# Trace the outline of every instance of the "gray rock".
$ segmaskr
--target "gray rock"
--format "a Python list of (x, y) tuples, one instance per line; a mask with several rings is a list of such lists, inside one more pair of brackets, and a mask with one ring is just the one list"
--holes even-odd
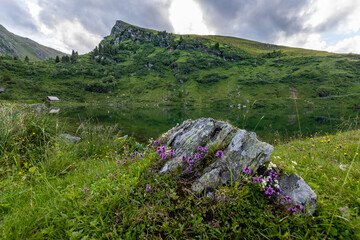
[(5, 88), (0, 88), (0, 93), (5, 92)]
[(76, 137), (68, 134), (61, 134), (60, 137), (61, 137), (67, 141), (68, 143), (72, 143), (75, 144), (79, 142), (80, 140), (81, 142), (81, 138), (80, 137)]
[[(216, 121), (211, 118), (202, 118), (194, 121), (190, 120), (184, 121), (181, 125), (176, 126), (172, 134), (168, 135), (166, 145), (174, 150), (174, 157), (167, 161), (160, 170), (159, 173), (169, 173), (180, 167), (184, 168), (189, 166), (183, 161), (182, 156), (194, 158), (198, 146), (206, 147), (213, 156), (217, 150), (223, 150), (223, 159), (207, 157), (196, 160), (192, 166), (193, 181), (191, 187), (192, 191), (197, 192), (206, 192), (206, 196), (217, 201), (227, 201), (226, 193), (220, 193), (221, 189), (216, 189), (221, 185), (233, 183), (239, 179), (245, 166), (249, 166), (253, 172), (263, 165), (269, 160), (274, 148), (269, 144), (258, 140), (255, 133), (235, 128), (228, 123), (220, 121)], [(279, 186), (282, 190), (282, 194), (278, 196), (278, 202), (286, 206), (285, 197), (287, 195), (296, 203), (303, 207), (303, 211), (311, 214), (316, 207), (316, 203), (317, 197), (313, 190), (308, 186), (302, 178), (292, 173), (290, 176), (281, 176), (278, 178)]]
[(50, 109), (49, 112), (51, 114), (59, 113), (60, 109), (61, 108), (52, 108), (54, 109)]
[(227, 196), (226, 195), (225, 193), (217, 192), (218, 193), (212, 192), (208, 192), (206, 195), (206, 197), (212, 200), (215, 200), (217, 202), (230, 202), (234, 200), (236, 199), (232, 199)]
[(301, 177), (295, 174), (292, 174), (288, 176), (284, 175), (279, 177), (278, 182), (279, 180), (279, 185), (282, 190), (282, 194), (290, 197), (294, 203), (296, 203), (302, 206), (303, 207), (303, 211), (311, 214), (315, 209), (316, 208), (316, 204), (317, 196), (315, 193), (306, 183)]
[(198, 177), (192, 185), (192, 190), (196, 192), (210, 191), (224, 184), (229, 184), (239, 179), (241, 172), (245, 166), (251, 166), (252, 170), (256, 171), (258, 167), (268, 161), (273, 150), (273, 146), (269, 144), (260, 141), (256, 138), (256, 134), (245, 130), (240, 130), (232, 126), (228, 123), (220, 121), (216, 121), (211, 118), (202, 118), (194, 121), (188, 120), (176, 127), (174, 132), (169, 138), (167, 143), (175, 152), (175, 157), (170, 160), (161, 168), (160, 173), (167, 173), (173, 171), (179, 166), (183, 167), (182, 157), (193, 157), (196, 151), (198, 146), (204, 146), (209, 149), (212, 146), (222, 146), (224, 157), (208, 165), (204, 166), (204, 162), (199, 161), (194, 163), (194, 169), (198, 169), (196, 173)]
[(43, 104), (30, 104), (31, 111), (35, 111), (40, 112), (46, 111), (49, 109)]

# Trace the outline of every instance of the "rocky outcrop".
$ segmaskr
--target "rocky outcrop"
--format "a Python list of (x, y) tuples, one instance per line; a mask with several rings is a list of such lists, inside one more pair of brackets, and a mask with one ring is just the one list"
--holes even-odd
[[(169, 173), (180, 167), (192, 174), (193, 180), (191, 183), (191, 189), (195, 192), (207, 192), (207, 196), (214, 199), (214, 190), (221, 185), (230, 184), (238, 180), (243, 173), (248, 176), (255, 175), (256, 171), (269, 160), (274, 148), (269, 144), (258, 140), (255, 133), (240, 129), (234, 127), (227, 122), (217, 121), (211, 118), (202, 118), (194, 121), (190, 120), (185, 121), (171, 130), (169, 134), (164, 137), (166, 146), (162, 146), (158, 147), (158, 153), (163, 152), (166, 159), (166, 148), (171, 148), (171, 158), (162, 167), (159, 172), (162, 174)], [(302, 178), (297, 175), (293, 174), (289, 176), (283, 175), (278, 178), (278, 173), (271, 169), (273, 164), (269, 164), (268, 168), (269, 177), (264, 176), (256, 177), (257, 181), (262, 177), (262, 181), (263, 188), (268, 197), (277, 193), (277, 202), (288, 208), (290, 202), (292, 206), (289, 211), (295, 213), (298, 208), (303, 212), (311, 213), (316, 207), (316, 201), (317, 197), (313, 190), (308, 186)], [(275, 186), (268, 185), (270, 175)], [(161, 144), (156, 141), (155, 145)]]
[(166, 33), (166, 31), (160, 32), (159, 30), (155, 35), (155, 33), (124, 22), (119, 20), (118, 20), (111, 30), (111, 34), (114, 38), (114, 44), (118, 44), (124, 41), (131, 39), (135, 41), (137, 43), (145, 42), (152, 43), (150, 42), (155, 43), (162, 48), (167, 47), (169, 46), (171, 41), (172, 40), (169, 40), (174, 38), (171, 33)]
[[(133, 42), (137, 44), (142, 43), (151, 43), (154, 47), (167, 48), (169, 53), (176, 49), (181, 50), (194, 51), (192, 50), (197, 49), (203, 53), (208, 54), (214, 57), (219, 57), (226, 61), (230, 61), (234, 62), (239, 61), (243, 59), (243, 53), (239, 52), (228, 46), (219, 48), (219, 46), (214, 48), (210, 46), (210, 41), (205, 38), (198, 37), (195, 39), (189, 37), (185, 35), (180, 37), (179, 39), (171, 33), (167, 33), (166, 31), (155, 31), (142, 28), (126, 23), (120, 20), (117, 20), (111, 31), (110, 39), (105, 38), (100, 44), (99, 49), (104, 47), (108, 44), (113, 45), (117, 45), (125, 41), (131, 40)], [(108, 57), (102, 56), (102, 58), (111, 61)], [(99, 58), (96, 55), (95, 58)], [(102, 55), (102, 53), (98, 54)]]
[(268, 161), (273, 150), (273, 146), (264, 142), (258, 140), (255, 133), (244, 130), (238, 129), (225, 122), (217, 121), (211, 118), (202, 118), (195, 121), (187, 120), (179, 126), (175, 128), (174, 132), (168, 140), (168, 146), (174, 150), (175, 156), (170, 160), (161, 168), (160, 173), (166, 173), (174, 170), (179, 166), (184, 166), (183, 157), (187, 158), (192, 157), (197, 150), (197, 146), (202, 146), (208, 149), (214, 149), (214, 146), (219, 146), (219, 150), (223, 151), (223, 157), (208, 165), (204, 161), (194, 161), (193, 169), (197, 169), (196, 175), (199, 177), (192, 185), (192, 190), (198, 192), (212, 190), (220, 185), (230, 183), (238, 179), (243, 169), (247, 166), (251, 166), (252, 171), (256, 171), (259, 167)]

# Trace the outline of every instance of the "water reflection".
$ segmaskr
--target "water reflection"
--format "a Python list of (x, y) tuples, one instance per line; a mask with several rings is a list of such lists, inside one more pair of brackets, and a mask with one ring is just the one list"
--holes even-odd
[(187, 119), (195, 119), (203, 117), (211, 117), (215, 119), (227, 121), (237, 127), (251, 131), (255, 131), (262, 140), (271, 142), (275, 138), (288, 139), (295, 136), (304, 135), (309, 135), (315, 132), (330, 133), (336, 131), (340, 128), (346, 128), (356, 117), (358, 113), (351, 109), (339, 109), (335, 108), (323, 109), (298, 109), (298, 114), (295, 108), (283, 108), (267, 109), (263, 108), (255, 109), (250, 109), (222, 107), (213, 108), (205, 107), (181, 107), (134, 108), (107, 106), (93, 107), (95, 106), (89, 106), (85, 107), (79, 107), (65, 108), (60, 111), (59, 116), (64, 117), (73, 125), (77, 126), (82, 122), (91, 119), (97, 124), (117, 124), (123, 133), (135, 137), (138, 141), (143, 142), (150, 138), (155, 138), (164, 132)]

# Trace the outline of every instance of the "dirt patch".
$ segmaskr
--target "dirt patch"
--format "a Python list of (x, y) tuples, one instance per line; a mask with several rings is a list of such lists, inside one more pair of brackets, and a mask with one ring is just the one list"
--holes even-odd
[(290, 92), (291, 96), (290, 94), (290, 99), (297, 99), (298, 90), (297, 89), (293, 87), (289, 87)]

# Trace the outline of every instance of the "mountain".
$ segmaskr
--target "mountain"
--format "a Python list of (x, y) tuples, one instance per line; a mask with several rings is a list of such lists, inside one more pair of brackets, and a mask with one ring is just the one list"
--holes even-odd
[(51, 61), (39, 62), (34, 65), (3, 57), (0, 61), (0, 72), (7, 71), (13, 80), (9, 81), (7, 76), (0, 77), (0, 87), (6, 87), (6, 92), (0, 95), (0, 99), (31, 99), (42, 100), (46, 95), (54, 96), (71, 101), (92, 102), (114, 102), (119, 104), (178, 105), (192, 105), (207, 104), (211, 106), (230, 105), (238, 107), (259, 107), (272, 106), (281, 107), (296, 104), (303, 107), (336, 106), (359, 108), (360, 84), (360, 56), (353, 54), (340, 54), (280, 46), (231, 37), (219, 36), (182, 35), (142, 28), (118, 20), (108, 36), (104, 38), (94, 50), (88, 54), (62, 58), (60, 62)]
[(18, 36), (10, 32), (4, 27), (0, 24), (0, 54), (7, 55), (17, 56), (20, 58), (25, 58), (27, 55), (30, 59), (37, 60), (45, 60), (50, 58), (54, 58), (57, 56), (62, 56), (66, 55), (66, 54), (51, 48), (41, 45), (30, 39)]

